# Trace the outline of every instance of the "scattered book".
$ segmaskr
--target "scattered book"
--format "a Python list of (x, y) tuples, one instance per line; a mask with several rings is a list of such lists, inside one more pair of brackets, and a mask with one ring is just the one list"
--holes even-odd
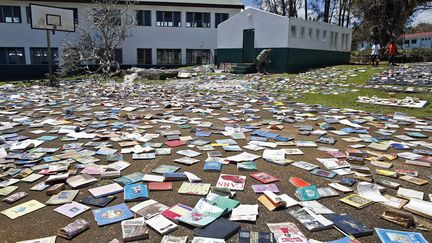
[(180, 194), (195, 195), (203, 196), (208, 194), (209, 190), (210, 190), (211, 184), (207, 183), (193, 183), (183, 182), (183, 183), (179, 189), (178, 193)]
[(165, 210), (161, 213), (163, 216), (175, 222), (179, 222), (178, 221), (177, 219), (185, 215), (193, 210), (193, 208), (183, 204), (177, 204)]
[(178, 227), (178, 225), (161, 215), (157, 215), (146, 221), (147, 225), (153, 229), (160, 234), (163, 235), (167, 234), (177, 229)]
[(355, 194), (351, 194), (345, 197), (340, 199), (340, 201), (354, 207), (358, 209), (361, 209), (372, 204), (373, 202), (373, 201), (363, 197), (359, 195), (354, 193)]
[(239, 232), (238, 243), (274, 243), (276, 242), (272, 232), (257, 232), (244, 230), (240, 230)]
[(382, 242), (387, 243), (411, 242), (422, 243), (427, 243), (429, 242), (421, 233), (413, 232), (402, 231), (386, 229), (379, 228), (375, 228), (375, 230), (378, 236)]
[(290, 222), (286, 222), (284, 223), (267, 223), (267, 225), (272, 233), (274, 234), (274, 237), (278, 243), (286, 242), (307, 243), (308, 243), (308, 240), (294, 223)]
[(128, 206), (124, 203), (116, 205), (109, 207), (92, 210), (94, 217), (96, 221), (99, 226), (102, 226), (122, 221), (133, 217), (133, 213), (129, 210)]
[(352, 235), (355, 237), (359, 237), (373, 234), (373, 231), (350, 216), (349, 215), (333, 214), (332, 214), (325, 215), (326, 218), (334, 223), (335, 227), (336, 227), (343, 232), (348, 235)]
[(300, 200), (305, 201), (316, 200), (320, 198), (320, 196), (315, 185), (310, 185), (312, 186), (300, 187), (302, 188), (297, 188), (295, 194)]
[(219, 239), (223, 239), (227, 240), (228, 239), (232, 236), (237, 233), (240, 228), (240, 225), (229, 220), (224, 218), (219, 218), (212, 222), (202, 229), (196, 227), (193, 231), (194, 235), (201, 237), (214, 238)]
[(256, 171), (257, 169), (256, 162), (254, 161), (244, 161), (246, 162), (241, 162), (237, 163), (237, 169), (240, 171)]
[(222, 163), (214, 161), (206, 161), (204, 165), (204, 166), (203, 170), (207, 172), (220, 172), (222, 168)]
[(79, 192), (79, 190), (64, 190), (57, 194), (52, 196), (46, 203), (48, 205), (52, 205), (69, 203), (73, 201), (73, 200)]
[(147, 225), (145, 220), (142, 216), (138, 218), (131, 219), (129, 220), (125, 220), (121, 222), (122, 232), (122, 234), (124, 242), (135, 241), (140, 240), (144, 240), (149, 238), (149, 234)]
[(86, 230), (89, 229), (90, 225), (89, 224), (86, 220), (82, 219), (78, 219), (73, 222), (58, 230), (57, 235), (68, 240), (70, 240)]
[(266, 184), (275, 182), (280, 180), (278, 178), (269, 174), (265, 172), (256, 172), (258, 173), (254, 173), (250, 174), (251, 177), (261, 182), (262, 183)]
[[(227, 211), (225, 210), (213, 205), (212, 203), (207, 202), (207, 200), (203, 198), (201, 198), (195, 206), (192, 211), (191, 211), (185, 215), (182, 216), (177, 220), (196, 227), (203, 227), (209, 224), (221, 216)], [(200, 217), (196, 217), (196, 215), (200, 215)]]
[(307, 229), (312, 232), (318, 231), (330, 228), (333, 226), (333, 223), (324, 217), (324, 216), (317, 214), (306, 208), (299, 208), (301, 209), (296, 208), (298, 209), (293, 209), (289, 210), (289, 214), (298, 221)]
[(116, 196), (112, 195), (104, 197), (102, 197), (86, 196), (78, 202), (85, 204), (98, 207), (104, 207), (114, 200), (115, 198), (116, 200)]
[(102, 186), (89, 189), (89, 192), (95, 197), (103, 197), (123, 192), (123, 187), (121, 186), (117, 183), (113, 183), (111, 184), (110, 184)]
[(236, 175), (225, 174), (221, 174), (218, 180), (216, 185), (217, 187), (226, 188), (233, 190), (243, 191), (245, 186), (246, 180), (246, 176)]
[(145, 201), (138, 204), (132, 207), (131, 210), (137, 214), (145, 218), (146, 219), (148, 219), (155, 216), (159, 214), (165, 210), (169, 207), (165, 205), (158, 202), (154, 200), (150, 199), (150, 200)]
[(134, 201), (138, 201), (147, 200), (149, 196), (147, 186), (141, 183), (136, 183), (138, 184), (131, 184), (125, 185), (124, 190), (124, 201), (127, 202)]
[(176, 236), (168, 235), (164, 235), (161, 242), (159, 243), (187, 243), (187, 241), (188, 237), (186, 236)]
[(77, 202), (72, 201), (74, 202), (68, 203), (54, 209), (54, 211), (59, 213), (67, 217), (72, 218), (90, 209), (91, 208), (87, 206)]
[(270, 191), (274, 193), (279, 193), (279, 190), (276, 184), (260, 184), (258, 185), (252, 185), (252, 188), (255, 193), (264, 193), (264, 191)]
[(172, 189), (172, 182), (150, 182), (148, 185), (149, 190), (152, 191), (171, 191)]

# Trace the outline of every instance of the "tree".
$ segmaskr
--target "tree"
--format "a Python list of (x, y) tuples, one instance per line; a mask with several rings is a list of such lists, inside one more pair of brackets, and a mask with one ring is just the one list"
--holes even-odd
[(297, 9), (301, 2), (301, 0), (254, 0), (255, 4), (261, 9), (267, 11), (284, 16), (291, 17), (298, 17)]
[(121, 5), (119, 0), (95, 0), (93, 6), (85, 11), (83, 15), (83, 19), (77, 27), (79, 37), (75, 40), (68, 40), (64, 41), (62, 47), (63, 51), (63, 55), (60, 60), (60, 68), (62, 72), (75, 71), (71, 69), (75, 65), (79, 66), (84, 64), (85, 70), (90, 71), (89, 65), (96, 65), (98, 70), (94, 71), (106, 75), (118, 72), (120, 68), (119, 63), (114, 58), (114, 52), (131, 34), (131, 30), (135, 25), (136, 16), (131, 8), (133, 1), (122, 1)]
[(416, 33), (428, 32), (432, 32), (432, 24), (428, 23), (420, 23), (415, 26), (410, 26), (406, 29), (405, 33), (409, 34)]
[(366, 40), (378, 40), (380, 44), (385, 45), (392, 39), (397, 39), (403, 33), (405, 25), (411, 16), (412, 16), (417, 12), (432, 7), (432, 0), (353, 0), (353, 6), (359, 22), (355, 24), (356, 28), (355, 27), (357, 41)]

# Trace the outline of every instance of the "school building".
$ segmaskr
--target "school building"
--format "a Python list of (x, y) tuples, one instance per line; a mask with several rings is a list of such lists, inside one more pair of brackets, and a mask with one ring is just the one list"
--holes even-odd
[[(136, 0), (132, 8), (137, 19), (136, 25), (131, 31), (131, 36), (126, 39), (122, 46), (115, 50), (116, 60), (125, 67), (134, 66), (150, 67), (155, 66), (174, 66), (213, 63), (217, 42), (217, 28), (219, 24), (242, 11), (245, 5), (239, 0)], [(4, 80), (39, 77), (48, 70), (47, 66), (48, 60), (47, 50), (46, 31), (32, 29), (30, 23), (30, 13), (29, 4), (36, 4), (73, 9), (76, 23), (79, 26), (83, 19), (83, 14), (92, 8), (92, 0), (53, 0), (37, 1), (1, 0), (0, 5), (0, 79)], [(73, 38), (76, 33), (57, 32), (51, 37), (54, 63), (58, 63), (58, 57), (61, 53), (61, 45), (63, 40)]]

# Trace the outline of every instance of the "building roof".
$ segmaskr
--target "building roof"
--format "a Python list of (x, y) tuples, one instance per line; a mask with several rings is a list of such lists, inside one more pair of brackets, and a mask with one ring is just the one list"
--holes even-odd
[[(232, 8), (244, 8), (244, 4), (243, 4), (242, 0), (185, 0), (130, 0), (140, 5), (147, 5), (170, 6), (186, 6), (207, 7), (211, 7)], [(93, 3), (93, 0), (32, 0), (38, 2), (60, 2), (81, 3)], [(128, 1), (126, 0), (119, 0), (120, 4)]]
[(422, 33), (417, 33), (401, 35), (400, 39), (401, 38), (406, 39), (423, 38), (428, 37), (432, 37), (432, 32), (420, 32)]

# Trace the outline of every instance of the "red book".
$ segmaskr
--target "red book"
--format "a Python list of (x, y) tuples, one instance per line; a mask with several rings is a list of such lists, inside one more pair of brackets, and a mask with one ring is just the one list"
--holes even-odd
[(307, 182), (300, 178), (296, 177), (292, 177), (289, 179), (290, 183), (291, 183), (298, 188), (307, 187), (305, 186), (310, 186), (310, 183)]
[(170, 147), (177, 147), (185, 145), (185, 142), (184, 142), (180, 140), (173, 140), (171, 141), (165, 141), (164, 144)]
[(327, 152), (328, 154), (336, 158), (346, 158), (347, 156), (346, 154), (340, 151), (331, 151)]
[(265, 172), (256, 172), (258, 173), (254, 173), (250, 174), (251, 177), (259, 181), (264, 184), (266, 184), (278, 181), (280, 180), (278, 178), (271, 175)]
[(172, 190), (172, 182), (150, 182), (148, 186), (150, 191), (168, 191)]
[(175, 222), (177, 222), (177, 219), (188, 213), (194, 209), (184, 204), (177, 204), (172, 207), (168, 209), (167, 209), (161, 213), (163, 216)]

